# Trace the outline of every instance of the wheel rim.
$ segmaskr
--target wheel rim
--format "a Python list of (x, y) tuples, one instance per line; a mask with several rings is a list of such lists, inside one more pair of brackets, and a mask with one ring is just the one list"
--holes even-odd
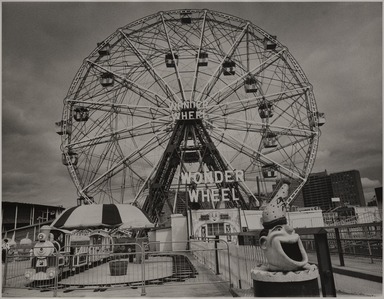
[[(86, 58), (76, 75), (65, 99), (61, 125), (63, 160), (68, 168), (80, 195), (87, 200), (99, 203), (106, 202), (125, 203), (134, 201), (139, 206), (143, 206), (150, 180), (163, 156), (178, 120), (175, 115), (180, 112), (179, 103), (193, 102), (198, 105), (202, 123), (229, 169), (244, 169), (246, 181), (242, 192), (248, 196), (256, 192), (259, 197), (268, 197), (272, 193), (278, 179), (289, 179), (292, 183), (288, 202), (292, 201), (305, 182), (312, 168), (316, 154), (319, 135), (316, 113), (317, 109), (311, 85), (299, 65), (287, 49), (274, 37), (255, 25), (236, 17), (208, 10), (176, 10), (154, 14), (131, 23), (119, 29), (99, 44), (97, 48)], [(177, 179), (182, 171), (199, 171), (199, 166), (182, 160), (172, 183), (172, 190), (181, 190)]]

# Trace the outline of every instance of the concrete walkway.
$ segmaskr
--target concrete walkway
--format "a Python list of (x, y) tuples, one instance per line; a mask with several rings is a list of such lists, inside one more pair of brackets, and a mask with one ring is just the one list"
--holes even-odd
[[(337, 295), (337, 297), (363, 297), (382, 296), (382, 284), (368, 280), (358, 279), (334, 273), (335, 284)], [(345, 266), (341, 267), (338, 255), (331, 255), (331, 260), (333, 268), (345, 269), (351, 271), (373, 275), (382, 277), (383, 270), (382, 260), (378, 259), (371, 260), (369, 257), (358, 257), (344, 256), (344, 260)], [(252, 288), (248, 289), (243, 289), (233, 288), (232, 291), (234, 296), (243, 297), (254, 297), (254, 292)], [(316, 253), (308, 253), (309, 261), (311, 263), (317, 263)]]
[[(227, 285), (220, 283), (193, 285), (177, 285), (174, 283), (173, 285), (151, 286), (147, 286), (145, 289), (146, 292), (145, 297), (163, 297), (167, 298), (176, 297), (232, 297)], [(102, 297), (106, 298), (111, 297), (139, 297), (143, 294), (141, 288), (134, 289), (127, 287), (117, 287), (113, 288), (108, 288), (107, 290), (95, 292), (91, 290), (83, 290), (79, 289), (71, 292), (66, 293), (62, 290), (57, 291), (57, 297)], [(6, 289), (2, 296), (3, 297), (54, 297), (53, 291), (41, 292), (37, 290), (17, 289)]]
[[(333, 267), (344, 268), (352, 271), (364, 273), (374, 275), (381, 276), (382, 278), (383, 272), (383, 265), (381, 259), (375, 259), (371, 260), (369, 257), (349, 256), (344, 256), (344, 266), (340, 266), (339, 256), (335, 254), (331, 254), (331, 262)], [(317, 263), (316, 253), (308, 253), (309, 261), (312, 263)]]

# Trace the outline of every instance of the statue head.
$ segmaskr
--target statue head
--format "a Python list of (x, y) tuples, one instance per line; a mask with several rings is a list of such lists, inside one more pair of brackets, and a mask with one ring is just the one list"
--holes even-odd
[(308, 263), (308, 258), (299, 236), (292, 227), (286, 224), (279, 224), (270, 229), (264, 229), (260, 234), (260, 244), (268, 261), (269, 270), (276, 271), (293, 271), (301, 269)]
[(286, 214), (286, 204), (284, 198), (288, 193), (288, 184), (284, 183), (272, 200), (268, 203), (263, 211), (262, 218), (262, 223), (264, 228), (261, 232), (259, 241), (261, 246), (268, 261), (269, 268), (267, 269), (274, 271), (293, 271), (301, 269), (308, 263), (308, 257), (299, 236), (290, 225), (288, 225)]

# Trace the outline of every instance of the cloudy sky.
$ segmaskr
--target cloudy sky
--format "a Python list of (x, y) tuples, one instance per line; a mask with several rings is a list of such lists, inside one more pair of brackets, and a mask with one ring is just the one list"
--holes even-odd
[(54, 122), (61, 120), (63, 101), (72, 80), (82, 62), (99, 43), (119, 28), (140, 18), (159, 11), (180, 8), (205, 8), (231, 14), (250, 21), (271, 34), (276, 35), (279, 41), (286, 46), (299, 63), (313, 86), (319, 111), (326, 112), (327, 124), (323, 126), (318, 153), (313, 172), (326, 170), (330, 173), (355, 169), (360, 171), (367, 202), (374, 196), (374, 188), (382, 185), (382, 2), (360, 3), (356, 2), (322, 3), (302, 2), (298, 3), (246, 2), (241, 3), (225, 2), (121, 2), (109, 3), (87, 2), (46, 2), (42, 3), (14, 2), (2, 2), (2, 200), (57, 205), (69, 207), (76, 204), (76, 191), (67, 171), (61, 162), (60, 137), (55, 132)]

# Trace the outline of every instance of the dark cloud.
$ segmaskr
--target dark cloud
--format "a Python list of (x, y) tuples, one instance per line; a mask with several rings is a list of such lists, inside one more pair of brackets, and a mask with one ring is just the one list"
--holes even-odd
[(276, 34), (281, 42), (286, 45), (303, 69), (313, 86), (319, 110), (326, 113), (327, 123), (322, 129), (317, 158), (313, 171), (322, 171), (326, 169), (331, 173), (345, 170), (356, 169), (360, 171), (366, 194), (371, 195), (373, 188), (382, 185), (382, 3), (378, 2), (242, 2), (146, 2), (2, 2), (2, 134), (3, 200), (70, 205), (75, 203), (76, 194), (74, 186), (65, 167), (61, 164), (60, 137), (55, 133), (54, 122), (61, 120), (62, 102), (77, 71), (83, 60), (96, 47), (96, 43), (103, 40), (120, 27), (147, 15), (163, 10), (183, 8), (205, 8), (224, 12), (248, 20), (272, 34)]

